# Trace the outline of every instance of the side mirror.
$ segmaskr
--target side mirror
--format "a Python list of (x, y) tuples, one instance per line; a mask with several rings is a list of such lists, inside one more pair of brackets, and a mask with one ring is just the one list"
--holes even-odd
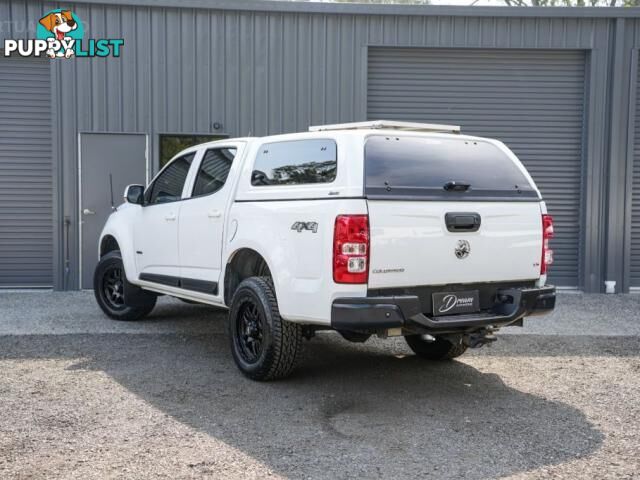
[(128, 203), (142, 205), (144, 201), (144, 185), (129, 185), (125, 188), (124, 195), (124, 200)]

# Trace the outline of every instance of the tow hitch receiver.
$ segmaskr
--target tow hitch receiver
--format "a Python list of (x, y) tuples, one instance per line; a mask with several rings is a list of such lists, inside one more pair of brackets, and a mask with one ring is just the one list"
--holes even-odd
[(487, 344), (494, 343), (497, 339), (492, 330), (481, 330), (483, 331), (476, 332), (469, 334), (463, 335), (462, 342), (470, 348), (479, 348)]

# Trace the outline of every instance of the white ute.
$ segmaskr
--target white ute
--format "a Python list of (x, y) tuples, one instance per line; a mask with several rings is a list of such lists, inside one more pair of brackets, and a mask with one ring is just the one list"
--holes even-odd
[(223, 140), (191, 147), (174, 157), (147, 186), (131, 185), (125, 190), (125, 203), (110, 216), (99, 239), (99, 261), (94, 278), (95, 297), (103, 311), (114, 320), (137, 320), (150, 313), (159, 294), (229, 308), (228, 330), (234, 359), (243, 374), (260, 381), (283, 377), (292, 372), (304, 338), (310, 339), (317, 330), (335, 329), (350, 341), (363, 342), (374, 334), (384, 337), (402, 335), (416, 354), (431, 361), (459, 357), (465, 350), (495, 340), (494, 332), (504, 325), (521, 325), (524, 317), (550, 312), (555, 307), (555, 288), (546, 285), (547, 267), (553, 260), (548, 241), (553, 235), (553, 224), (535, 184), (517, 157), (500, 141), (462, 135), (456, 126), (377, 121), (313, 127), (307, 132), (266, 137)]

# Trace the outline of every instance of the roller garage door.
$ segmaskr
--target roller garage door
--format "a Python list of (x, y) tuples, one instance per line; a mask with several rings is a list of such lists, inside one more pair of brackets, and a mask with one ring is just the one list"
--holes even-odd
[(640, 287), (640, 64), (639, 66), (636, 96), (634, 128), (633, 173), (632, 195), (631, 199), (632, 203), (631, 218), (631, 241), (630, 264), (630, 283), (631, 287)]
[(555, 251), (555, 260), (550, 281), (558, 285), (577, 286), (579, 282), (580, 209), (582, 130), (583, 125), (585, 63), (584, 52), (578, 51), (495, 50), (398, 48), (370, 48), (368, 64), (368, 118), (460, 124), (464, 133), (497, 138), (505, 142), (521, 159), (537, 183), (555, 220), (556, 236), (552, 244)]
[(52, 283), (52, 190), (51, 121), (49, 65), (48, 60), (16, 58), (0, 58), (0, 288), (15, 287), (50, 287)]

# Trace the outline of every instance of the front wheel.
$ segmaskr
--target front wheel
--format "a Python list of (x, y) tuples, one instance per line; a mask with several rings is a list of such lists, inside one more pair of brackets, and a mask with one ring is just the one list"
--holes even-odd
[(428, 341), (423, 339), (421, 335), (406, 335), (405, 340), (408, 345), (415, 354), (423, 358), (431, 360), (446, 360), (456, 358), (463, 354), (467, 350), (467, 346), (461, 342), (455, 343), (443, 337), (436, 337), (434, 341)]
[(271, 280), (265, 277), (252, 277), (243, 281), (234, 293), (229, 314), (228, 330), (233, 358), (242, 373), (253, 380), (265, 381), (287, 377), (293, 370), (301, 350), (302, 334), (302, 327), (281, 318)]
[(142, 291), (138, 296), (136, 304), (132, 305), (127, 299), (125, 292), (126, 277), (120, 251), (112, 251), (101, 258), (94, 273), (94, 294), (98, 304), (105, 314), (114, 320), (131, 321), (141, 319), (152, 311), (156, 303), (157, 295)]

